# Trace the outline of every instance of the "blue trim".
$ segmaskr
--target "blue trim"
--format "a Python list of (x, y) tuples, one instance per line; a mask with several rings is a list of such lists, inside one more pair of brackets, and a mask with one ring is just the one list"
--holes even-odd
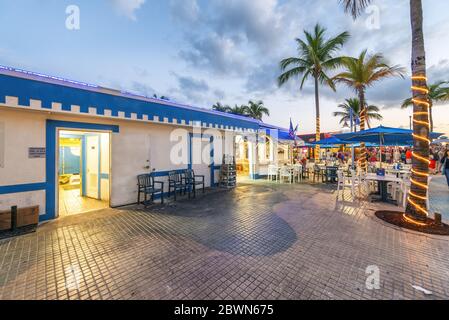
[(98, 135), (98, 148), (97, 152), (98, 156), (98, 169), (97, 184), (97, 188), (98, 188), (97, 192), (97, 196), (100, 201), (101, 199), (101, 135)]
[(108, 180), (109, 178), (109, 174), (107, 173), (100, 173), (100, 179), (103, 180)]
[(214, 168), (215, 164), (214, 153), (214, 136), (210, 136), (210, 156), (211, 160), (210, 167), (210, 172), (211, 180), (210, 185), (212, 188), (215, 184), (215, 172)]
[(42, 101), (42, 108), (51, 110), (52, 102), (61, 103), (61, 107), (63, 111), (71, 111), (71, 106), (76, 105), (80, 106), (80, 112), (86, 114), (89, 112), (89, 107), (95, 107), (98, 115), (105, 115), (105, 109), (111, 110), (112, 116), (118, 116), (118, 112), (125, 112), (125, 118), (131, 119), (131, 113), (135, 113), (138, 119), (143, 119), (144, 115), (148, 116), (148, 119), (153, 120), (156, 115), (159, 119), (159, 122), (163, 122), (166, 117), (169, 123), (174, 123), (174, 119), (177, 119), (179, 124), (182, 119), (188, 124), (195, 121), (203, 123), (235, 128), (241, 128), (258, 130), (259, 126), (259, 122), (249, 118), (208, 110), (203, 110), (199, 108), (186, 106), (170, 102), (166, 102), (120, 94), (118, 91), (116, 95), (95, 91), (103, 89), (91, 89), (74, 87), (69, 84), (65, 85), (45, 82), (34, 79), (26, 79), (21, 77), (3, 74), (0, 73), (0, 103), (5, 103), (5, 96), (9, 96), (18, 97), (20, 106), (29, 106), (31, 98)]
[(82, 145), (82, 151), (81, 149), (82, 157), (82, 169), (81, 182), (82, 186), (81, 190), (83, 198), (85, 195), (86, 197), (86, 177), (87, 169), (86, 165), (87, 161), (86, 144), (86, 138), (83, 134), (81, 143)]
[(21, 184), (18, 185), (0, 186), (0, 194), (9, 194), (26, 192), (44, 190), (46, 189), (46, 183), (42, 182), (42, 183)]
[(161, 171), (153, 172), (154, 177), (164, 177), (168, 176), (170, 172), (175, 171), (177, 173), (182, 173), (187, 169), (176, 169), (178, 170)]
[(115, 125), (109, 125), (78, 122), (72, 122), (51, 120), (47, 120), (46, 123), (46, 210), (45, 214), (40, 216), (40, 221), (44, 221), (54, 219), (56, 216), (56, 188), (57, 184), (56, 177), (56, 151), (57, 141), (56, 130), (57, 128), (66, 129), (96, 130), (101, 131), (111, 131), (115, 133), (119, 133), (119, 126)]

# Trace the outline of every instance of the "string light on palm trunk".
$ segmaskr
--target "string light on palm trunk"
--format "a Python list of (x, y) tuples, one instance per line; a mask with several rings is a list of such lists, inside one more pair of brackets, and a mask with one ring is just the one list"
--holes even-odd
[[(366, 160), (367, 153), (366, 148), (364, 143), (361, 144), (362, 148), (362, 151), (360, 156), (361, 162), (361, 166), (363, 170), (366, 170), (367, 166), (367, 158)], [(360, 113), (360, 116), (361, 130), (364, 130), (365, 128), (366, 114), (366, 110), (364, 107), (363, 109)]]
[[(414, 192), (409, 191), (408, 202), (416, 211), (429, 216), (427, 208), (418, 203), (416, 200), (427, 201), (428, 197), (428, 190), (429, 188), (427, 184), (419, 182), (412, 178), (411, 183), (419, 189), (421, 189), (426, 196), (419, 195)], [(426, 108), (426, 111), (413, 112), (413, 121), (415, 124), (424, 126), (428, 129), (430, 129), (430, 121), (429, 114), (430, 104), (428, 101), (417, 98), (412, 99), (413, 103)], [(413, 158), (427, 166), (430, 164), (430, 159), (414, 150), (412, 153)], [(429, 91), (428, 87), (412, 85), (412, 89), (413, 93), (417, 93), (427, 95)], [(413, 138), (425, 143), (430, 147), (431, 141), (426, 135), (413, 133)], [(429, 172), (423, 172), (414, 168), (413, 167), (412, 172), (415, 176), (425, 178), (427, 182), (429, 177)], [(425, 225), (425, 224), (405, 215), (404, 216), (405, 219), (410, 222), (419, 225)], [(413, 76), (412, 81), (427, 81), (427, 77), (423, 76)]]
[[(320, 117), (317, 117), (316, 121), (316, 142), (318, 142), (320, 141), (321, 133), (320, 121)], [(315, 158), (318, 162), (320, 158), (320, 151), (321, 149), (319, 145), (316, 145), (315, 148)]]

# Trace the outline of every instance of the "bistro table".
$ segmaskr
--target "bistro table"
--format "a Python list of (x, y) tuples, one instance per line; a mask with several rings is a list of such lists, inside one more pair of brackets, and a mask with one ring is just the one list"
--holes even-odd
[(394, 169), (387, 169), (385, 170), (387, 174), (389, 174), (396, 175), (398, 178), (402, 175), (410, 174), (411, 172), (410, 170)]
[(389, 197), (387, 190), (387, 184), (390, 182), (402, 183), (402, 179), (398, 178), (394, 176), (378, 176), (377, 174), (369, 173), (364, 177), (368, 181), (377, 181), (378, 183), (379, 194), (376, 194), (376, 196), (380, 196), (380, 198), (371, 197), (371, 201), (379, 201), (381, 202), (397, 204), (397, 202)]

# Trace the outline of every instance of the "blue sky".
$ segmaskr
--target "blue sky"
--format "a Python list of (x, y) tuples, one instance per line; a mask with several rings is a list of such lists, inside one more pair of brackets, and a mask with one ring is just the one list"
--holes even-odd
[[(272, 115), (264, 120), (287, 128), (290, 116), (300, 124), (300, 132), (307, 133), (314, 131), (313, 85), (309, 82), (300, 93), (298, 81), (283, 88), (276, 87), (276, 77), (279, 73), (278, 63), (281, 59), (295, 54), (294, 38), (302, 36), (302, 30), (311, 28), (318, 22), (324, 25), (331, 36), (346, 30), (353, 35), (341, 53), (354, 56), (366, 48), (371, 52), (382, 52), (392, 64), (400, 64), (409, 69), (410, 51), (410, 29), (408, 0), (377, 0), (374, 9), (379, 11), (378, 30), (366, 25), (373, 13), (365, 13), (356, 23), (344, 13), (336, 0), (90, 0), (18, 0), (12, 1), (0, 0), (0, 64), (16, 67), (143, 94), (165, 95), (174, 100), (207, 108), (217, 101), (232, 105), (246, 103), (249, 99), (264, 100)], [(449, 80), (449, 2), (440, 0), (424, 0), (426, 46), (430, 81)], [(368, 101), (381, 107), (385, 125), (408, 127), (410, 110), (400, 110), (399, 105), (410, 93), (408, 80), (393, 79), (368, 90)], [(324, 88), (322, 92), (322, 128), (326, 131), (339, 130), (338, 120), (331, 116), (339, 103), (354, 94), (344, 88), (339, 88), (336, 94)], [(435, 107), (436, 130), (449, 133), (449, 104)], [(67, 5), (77, 5), (80, 10), (80, 30), (68, 30), (65, 26)]]

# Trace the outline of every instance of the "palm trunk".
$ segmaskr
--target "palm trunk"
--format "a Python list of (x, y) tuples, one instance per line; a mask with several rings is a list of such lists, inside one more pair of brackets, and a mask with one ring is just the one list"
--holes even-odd
[[(364, 89), (359, 89), (359, 93), (360, 113), (360, 131), (366, 130), (365, 129), (366, 117), (365, 98), (365, 94)], [(365, 143), (361, 143), (360, 147), (361, 149), (361, 155), (360, 153), (361, 161), (361, 166), (362, 170), (366, 171), (367, 169), (366, 148), (366, 147)]]
[(434, 130), (433, 113), (433, 104), (431, 100), (430, 99), (428, 100), (432, 103), (430, 103), (429, 112), (430, 129), (430, 132), (433, 132)]
[[(429, 122), (429, 104), (425, 104), (429, 101), (428, 93), (420, 90), (413, 90), (414, 103), (413, 107), (414, 113), (413, 132), (414, 130), (414, 149), (413, 166), (411, 190), (406, 211), (406, 215), (410, 218), (420, 221), (425, 221), (428, 214), (426, 200), (427, 196), (429, 165), (428, 160), (430, 151), (429, 134), (429, 126), (424, 124)], [(422, 0), (410, 0), (411, 21), (412, 33), (412, 63), (413, 87), (427, 88), (426, 73), (426, 61), (423, 30), (423, 23)]]
[[(316, 142), (318, 142), (322, 139), (320, 139), (321, 135), (320, 128), (320, 115), (319, 96), (319, 82), (317, 77), (315, 77), (315, 96), (316, 116)], [(315, 161), (318, 162), (320, 157), (320, 147), (318, 144), (315, 148)]]

